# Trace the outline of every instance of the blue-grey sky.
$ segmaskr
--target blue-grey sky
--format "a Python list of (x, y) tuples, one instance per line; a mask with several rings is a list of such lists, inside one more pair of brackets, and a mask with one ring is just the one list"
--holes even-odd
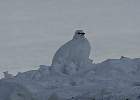
[(140, 6), (140, 0), (0, 0), (0, 73), (7, 70), (13, 73), (20, 71), (24, 71), (28, 70), (33, 69), (38, 65), (43, 64), (50, 65), (51, 61), (53, 55), (58, 48), (67, 41), (71, 39), (76, 29), (83, 29), (87, 33), (86, 35), (90, 42), (92, 46), (91, 58), (96, 62), (102, 61), (108, 58), (118, 58), (122, 55), (130, 57), (140, 57)]

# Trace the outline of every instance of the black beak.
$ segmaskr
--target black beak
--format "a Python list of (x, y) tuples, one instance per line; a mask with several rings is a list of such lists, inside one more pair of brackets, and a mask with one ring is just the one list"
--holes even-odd
[(86, 34), (84, 33), (78, 33), (79, 35), (84, 36)]

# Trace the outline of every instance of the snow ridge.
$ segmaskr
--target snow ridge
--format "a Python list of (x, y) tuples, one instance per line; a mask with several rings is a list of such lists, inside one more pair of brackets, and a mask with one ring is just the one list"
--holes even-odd
[[(39, 69), (22, 73), (20, 73), (14, 77), (10, 78), (1, 79), (0, 83), (5, 81), (12, 82), (12, 84), (20, 84), (20, 85), (25, 87), (33, 96), (34, 97), (39, 100), (46, 100), (49, 98), (53, 98), (52, 96), (53, 94), (58, 95), (55, 98), (57, 97), (62, 100), (72, 99), (79, 100), (93, 100), (93, 98), (96, 100), (101, 100), (101, 98), (104, 98), (104, 100), (124, 100), (124, 98), (128, 98), (132, 100), (139, 100), (140, 87), (139, 86), (140, 80), (139, 76), (140, 74), (139, 65), (140, 61), (136, 60), (138, 59), (122, 58), (124, 59), (110, 59), (98, 64), (91, 64), (85, 67), (88, 69), (85, 69), (74, 74), (69, 75), (63, 73), (53, 72), (50, 70), (50, 66), (41, 65)], [(2, 85), (0, 84), (0, 87), (9, 87), (9, 85), (5, 84)], [(0, 89), (0, 94), (2, 94), (4, 89)], [(111, 98), (109, 99), (106, 98)], [(2, 99), (5, 100), (7, 99)]]

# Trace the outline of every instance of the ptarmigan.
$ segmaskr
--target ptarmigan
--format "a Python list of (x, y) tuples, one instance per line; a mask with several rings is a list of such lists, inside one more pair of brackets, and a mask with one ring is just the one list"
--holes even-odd
[(69, 41), (60, 47), (55, 54), (52, 61), (52, 67), (51, 69), (57, 72), (61, 72), (67, 74), (72, 74), (76, 72), (82, 68), (83, 67), (85, 67), (88, 62), (91, 61), (89, 58), (91, 47), (89, 42), (87, 38), (85, 38), (85, 32), (84, 34), (83, 30), (76, 30), (72, 40)]

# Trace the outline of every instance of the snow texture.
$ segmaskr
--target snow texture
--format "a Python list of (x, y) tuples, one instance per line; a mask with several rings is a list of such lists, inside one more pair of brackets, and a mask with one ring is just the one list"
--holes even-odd
[[(139, 71), (140, 64), (140, 60), (138, 59), (122, 58), (120, 59), (109, 59), (101, 63), (97, 64), (88, 64), (84, 70), (69, 75), (64, 73), (57, 73), (50, 70), (50, 66), (41, 65), (39, 69), (21, 73), (12, 78), (7, 78), (1, 79), (0, 84), (0, 95), (1, 99), (0, 100), (14, 100), (12, 99), (11, 98), (20, 98), (15, 94), (22, 93), (23, 93), (26, 98), (29, 98), (27, 100), (32, 100), (31, 97), (33, 97), (38, 100), (55, 100), (53, 99), (62, 100), (128, 100), (139, 100), (140, 92), (140, 80), (139, 76), (140, 70)], [(15, 100), (26, 100), (21, 98), (22, 99), (13, 99)], [(12, 92), (16, 90), (16, 93)]]
[[(27, 100), (55, 100), (53, 99), (60, 100), (139, 100), (140, 98), (140, 80), (139, 76), (140, 70), (139, 71), (140, 65), (140, 59), (136, 58), (137, 59), (132, 59), (128, 58), (124, 57), (126, 58), (116, 59), (109, 59), (101, 63), (95, 64), (88, 64), (85, 69), (77, 72), (73, 74), (57, 73), (50, 70), (52, 66), (40, 65), (40, 68), (37, 70), (27, 71), (29, 72), (20, 73), (12, 78), (7, 78), (1, 79), (0, 84), (0, 95), (1, 99), (0, 100), (14, 100), (10, 98), (20, 98), (15, 94), (19, 93), (23, 93), (26, 99)], [(22, 99), (13, 99), (16, 100), (26, 100), (21, 98)], [(12, 92), (16, 90), (16, 93)], [(10, 96), (8, 95), (12, 95), (12, 97)], [(33, 97), (33, 99), (29, 98)], [(9, 98), (11, 99), (6, 99)]]
[(35, 100), (32, 95), (27, 88), (26, 88), (20, 84), (13, 82), (11, 81), (13, 80), (9, 81), (5, 80), (1, 80), (0, 83), (0, 100)]

